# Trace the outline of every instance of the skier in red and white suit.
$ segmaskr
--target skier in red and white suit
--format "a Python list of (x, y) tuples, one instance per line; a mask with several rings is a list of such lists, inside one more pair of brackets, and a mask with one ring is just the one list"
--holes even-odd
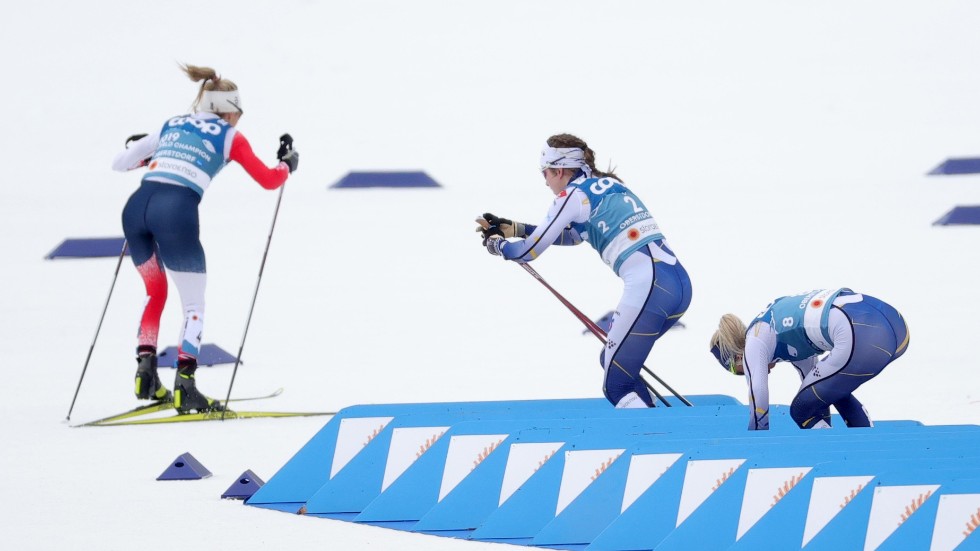
[[(202, 82), (195, 104), (195, 113), (170, 117), (157, 134), (131, 136), (126, 149), (117, 155), (113, 163), (113, 170), (125, 171), (147, 166), (139, 188), (129, 199), (122, 213), (123, 229), (133, 261), (145, 284), (147, 297), (138, 335), (135, 393), (141, 399), (172, 400), (180, 413), (221, 409), (220, 403), (204, 395), (196, 389), (195, 374), (203, 329), (206, 279), (205, 255), (199, 238), (198, 204), (213, 179), (229, 161), (237, 161), (256, 182), (268, 190), (280, 188), (298, 164), (298, 153), (283, 141), (280, 146), (278, 164), (270, 169), (255, 156), (248, 141), (235, 127), (243, 113), (238, 87), (209, 68), (184, 65), (183, 70), (193, 80)], [(157, 343), (161, 316), (167, 297), (166, 268), (180, 293), (185, 321), (180, 336), (175, 385), (173, 396), (161, 383), (157, 373)]]

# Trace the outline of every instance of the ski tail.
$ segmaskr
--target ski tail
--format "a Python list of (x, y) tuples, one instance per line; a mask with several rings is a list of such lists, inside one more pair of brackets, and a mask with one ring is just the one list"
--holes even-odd
[(143, 405), (124, 412), (99, 419), (89, 422), (74, 426), (79, 426), (94, 425), (109, 422), (118, 421), (171, 409), (174, 407), (172, 401), (156, 401), (149, 404)]

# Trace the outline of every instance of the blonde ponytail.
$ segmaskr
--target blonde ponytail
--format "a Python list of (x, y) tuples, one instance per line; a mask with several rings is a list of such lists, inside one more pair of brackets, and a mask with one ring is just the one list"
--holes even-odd
[(728, 313), (724, 315), (720, 318), (718, 330), (712, 335), (709, 347), (713, 348), (717, 346), (722, 358), (732, 358), (738, 355), (744, 354), (745, 344), (746, 326), (736, 315)]
[(214, 68), (197, 66), (184, 63), (180, 65), (181, 70), (193, 81), (202, 83), (195, 99), (192, 105), (192, 111), (196, 111), (201, 103), (205, 91), (231, 91), (238, 90), (237, 86), (233, 81), (220, 77)]

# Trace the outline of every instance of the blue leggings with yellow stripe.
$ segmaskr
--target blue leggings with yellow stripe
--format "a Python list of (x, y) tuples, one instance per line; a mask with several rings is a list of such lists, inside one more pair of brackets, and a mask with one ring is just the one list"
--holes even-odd
[(641, 369), (656, 341), (674, 325), (686, 311), (690, 303), (692, 294), (690, 278), (681, 263), (669, 264), (652, 258), (648, 249), (644, 248), (633, 253), (620, 267), (619, 274), (625, 284), (624, 292), (616, 311), (607, 338), (607, 345), (600, 355), (600, 361), (605, 372), (603, 389), (605, 397), (615, 406), (623, 399), (633, 391), (649, 407), (654, 407), (654, 401), (641, 376)]
[(802, 387), (791, 404), (791, 415), (800, 427), (808, 428), (821, 419), (830, 423), (829, 405), (833, 405), (848, 427), (870, 427), (871, 422), (862, 404), (853, 396), (853, 392), (861, 385), (875, 377), (889, 364), (904, 354), (909, 342), (909, 332), (903, 317), (894, 307), (874, 297), (864, 294), (861, 301), (848, 303), (838, 307), (845, 315), (851, 327), (853, 344), (846, 364), (834, 374)]

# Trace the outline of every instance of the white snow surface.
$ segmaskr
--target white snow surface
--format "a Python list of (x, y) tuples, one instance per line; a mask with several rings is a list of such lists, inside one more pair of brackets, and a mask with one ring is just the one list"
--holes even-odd
[[(167, 117), (187, 111), (197, 88), (177, 70), (178, 61), (211, 66), (239, 84), (246, 112), (238, 127), (271, 165), (281, 132), (291, 132), (302, 163), (285, 190), (233, 394), (250, 395), (285, 387), (284, 395), (255, 409), (334, 410), (354, 404), (600, 397), (599, 343), (546, 290), (516, 266), (487, 255), (473, 231), (475, 216), (486, 211), (537, 224), (552, 200), (535, 163), (543, 141), (554, 132), (576, 132), (645, 200), (692, 277), (694, 298), (683, 329), (670, 332), (654, 349), (646, 363), (683, 394), (728, 394), (745, 401), (744, 380), (724, 374), (707, 352), (707, 340), (725, 311), (752, 317), (776, 296), (822, 287), (845, 286), (880, 297), (904, 312), (912, 332), (909, 353), (856, 393), (875, 419), (915, 419), (930, 424), (976, 423), (980, 404), (976, 328), (979, 227), (933, 227), (931, 223), (954, 205), (978, 203), (978, 177), (926, 177), (926, 172), (948, 157), (980, 155), (980, 78), (976, 67), (978, 3), (966, 1), (535, 1), (188, 2), (42, 1), (10, 5), (0, 23), (6, 113), (0, 140), (5, 178), (0, 194), (3, 271), (0, 299), (4, 375), (1, 400), (0, 521), (4, 549), (427, 549), (497, 549), (500, 545), (447, 539), (257, 509), (218, 498), (247, 468), (267, 480), (327, 422), (327, 417), (140, 427), (71, 428), (64, 421), (113, 278), (116, 259), (43, 260), (64, 237), (121, 237), (120, 211), (141, 173), (115, 174), (108, 165), (129, 134), (155, 131)], [(209, 278), (204, 341), (238, 351), (278, 193), (265, 192), (234, 164), (217, 178), (200, 207)], [(71, 420), (81, 422), (133, 407), (134, 345), (145, 291), (128, 258), (120, 272)], [(616, 305), (622, 287), (589, 247), (551, 248), (534, 267), (580, 309), (596, 319)], [(444, 190), (327, 190), (349, 170), (426, 170)], [(215, 474), (199, 482), (159, 482), (154, 479), (183, 452), (190, 452)], [(178, 293), (172, 285), (159, 345), (175, 345), (181, 323)], [(231, 365), (200, 369), (199, 387), (222, 398), (231, 379)], [(792, 369), (775, 370), (770, 391), (775, 403), (789, 403), (799, 382)], [(160, 370), (169, 387), (174, 372)]]

